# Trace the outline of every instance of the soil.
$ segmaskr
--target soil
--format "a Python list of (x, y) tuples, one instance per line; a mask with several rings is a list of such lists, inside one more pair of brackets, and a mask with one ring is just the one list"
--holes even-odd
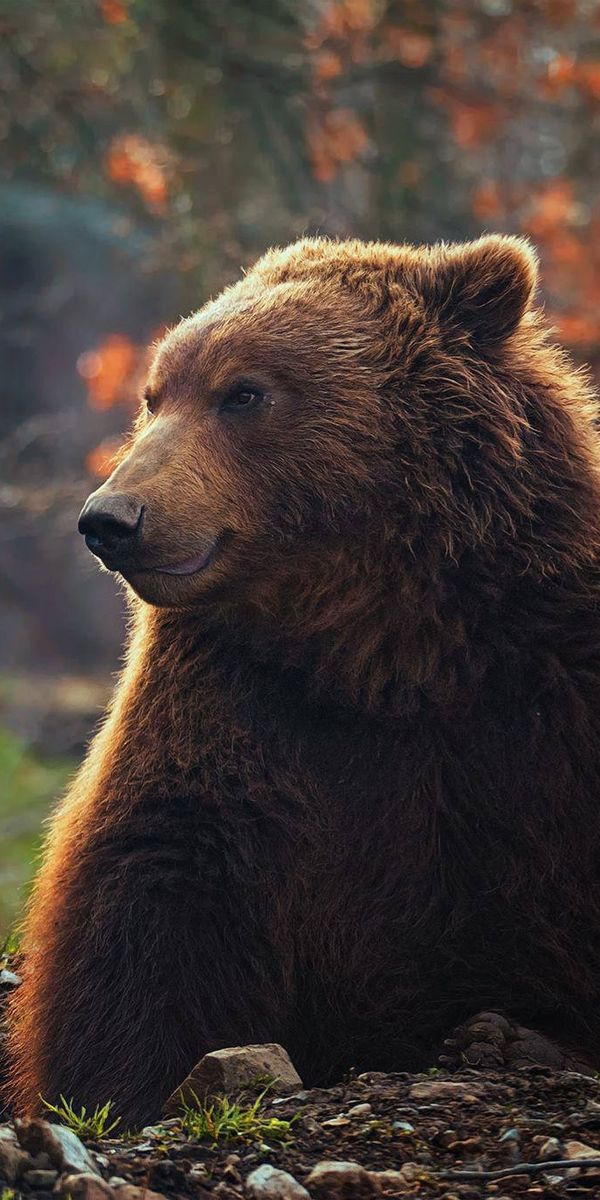
[[(600, 1081), (574, 1073), (531, 1068), (506, 1075), (467, 1070), (454, 1073), (437, 1072), (421, 1075), (366, 1073), (329, 1089), (316, 1089), (286, 1098), (264, 1099), (264, 1115), (293, 1119), (293, 1139), (287, 1146), (228, 1143), (217, 1147), (188, 1140), (173, 1121), (147, 1128), (134, 1138), (112, 1138), (86, 1143), (96, 1156), (104, 1178), (113, 1182), (113, 1177), (173, 1197), (195, 1197), (205, 1200), (213, 1193), (222, 1200), (235, 1200), (244, 1195), (244, 1180), (253, 1169), (265, 1162), (288, 1172), (301, 1184), (320, 1160), (353, 1161), (374, 1172), (405, 1167), (406, 1180), (372, 1182), (372, 1194), (445, 1198), (462, 1197), (600, 1197)], [(598, 1165), (587, 1171), (576, 1167), (575, 1153), (597, 1158)], [(550, 1153), (558, 1159), (572, 1158), (572, 1166), (559, 1168), (542, 1158)], [(481, 1178), (448, 1177), (447, 1173), (468, 1170), (482, 1172)], [(506, 1170), (506, 1176), (489, 1179), (486, 1172)], [(525, 1174), (517, 1173), (522, 1163), (533, 1165)], [(358, 1194), (350, 1187), (345, 1197)], [(22, 1195), (33, 1191), (25, 1185)]]

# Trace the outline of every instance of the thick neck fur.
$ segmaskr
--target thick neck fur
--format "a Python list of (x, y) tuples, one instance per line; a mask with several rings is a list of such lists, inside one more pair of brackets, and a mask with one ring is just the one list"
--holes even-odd
[[(160, 723), (171, 722), (171, 743), (190, 749), (182, 757), (192, 761), (197, 730), (195, 707), (202, 709), (202, 722), (235, 720), (236, 708), (272, 701), (276, 707), (291, 691), (306, 707), (324, 705), (398, 728), (399, 719), (427, 714), (450, 725), (479, 706), (482, 694), (510, 679), (507, 688), (534, 695), (559, 673), (570, 690), (585, 689), (590, 666), (600, 658), (600, 480), (593, 404), (584, 383), (555, 351), (555, 375), (540, 386), (536, 355), (526, 360), (526, 343), (513, 347), (520, 366), (475, 398), (479, 415), (469, 418), (456, 445), (446, 436), (418, 438), (427, 453), (418, 461), (411, 449), (412, 475), (404, 475), (403, 486), (382, 496), (380, 508), (346, 530), (297, 544), (243, 594), (208, 598), (195, 611), (155, 610), (139, 604), (127, 679), (140, 672), (153, 681), (146, 694), (178, 696)], [(177, 678), (177, 688), (160, 688), (163, 679)]]

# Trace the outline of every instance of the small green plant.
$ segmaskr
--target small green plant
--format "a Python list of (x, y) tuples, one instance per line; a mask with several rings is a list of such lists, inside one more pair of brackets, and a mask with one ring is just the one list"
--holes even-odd
[(17, 954), (19, 949), (19, 934), (15, 931), (10, 931), (0, 949), (0, 965), (5, 963)]
[(14, 1189), (7, 1187), (3, 1187), (0, 1192), (0, 1200), (15, 1200), (16, 1196), (16, 1193)]
[(267, 1088), (250, 1105), (244, 1105), (240, 1100), (232, 1100), (226, 1096), (218, 1097), (210, 1104), (203, 1103), (193, 1093), (193, 1104), (182, 1101), (181, 1129), (190, 1137), (197, 1141), (208, 1139), (213, 1147), (220, 1142), (232, 1141), (245, 1143), (271, 1141), (286, 1143), (292, 1139), (292, 1121), (267, 1116), (260, 1111)]
[(109, 1123), (113, 1102), (109, 1101), (102, 1106), (97, 1105), (92, 1113), (88, 1114), (85, 1105), (75, 1111), (73, 1098), (69, 1101), (61, 1094), (59, 1105), (54, 1105), (40, 1096), (41, 1101), (46, 1109), (57, 1117), (61, 1123), (70, 1129), (80, 1137), (95, 1140), (109, 1136), (118, 1126), (121, 1122), (121, 1118), (117, 1116)]

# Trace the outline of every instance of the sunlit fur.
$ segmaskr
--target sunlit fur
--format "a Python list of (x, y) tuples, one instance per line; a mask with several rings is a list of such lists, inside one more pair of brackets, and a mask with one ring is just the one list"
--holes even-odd
[[(62, 1094), (88, 1105), (111, 1100), (130, 1126), (158, 1116), (163, 1100), (207, 1049), (246, 1042), (282, 1041), (308, 1083), (338, 1079), (347, 1068), (421, 1069), (431, 1065), (451, 1027), (480, 1009), (496, 1007), (586, 1053), (600, 1067), (600, 485), (595, 403), (583, 377), (551, 343), (532, 304), (536, 265), (530, 247), (516, 239), (489, 238), (466, 246), (426, 249), (312, 239), (266, 254), (241, 282), (171, 332), (158, 348), (148, 385), (159, 399), (154, 417), (141, 417), (128, 455), (105, 487), (133, 493), (146, 507), (141, 553), (147, 565), (182, 562), (222, 535), (221, 549), (206, 572), (184, 578), (132, 571), (132, 621), (126, 665), (106, 720), (53, 824), (25, 928), (26, 980), (12, 1004), (12, 1097), (19, 1112)], [(218, 400), (239, 377), (265, 389), (265, 406), (247, 419), (223, 415)]]

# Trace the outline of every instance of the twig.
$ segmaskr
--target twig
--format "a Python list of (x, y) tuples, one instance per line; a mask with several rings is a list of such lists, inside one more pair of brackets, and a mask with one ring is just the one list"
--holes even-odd
[(600, 1157), (586, 1158), (582, 1158), (563, 1160), (549, 1160), (544, 1162), (528, 1163), (521, 1163), (511, 1167), (486, 1171), (474, 1169), (450, 1170), (439, 1172), (438, 1177), (451, 1180), (467, 1179), (480, 1180), (493, 1180), (521, 1174), (538, 1174), (560, 1168), (583, 1169), (595, 1167), (600, 1169)]

